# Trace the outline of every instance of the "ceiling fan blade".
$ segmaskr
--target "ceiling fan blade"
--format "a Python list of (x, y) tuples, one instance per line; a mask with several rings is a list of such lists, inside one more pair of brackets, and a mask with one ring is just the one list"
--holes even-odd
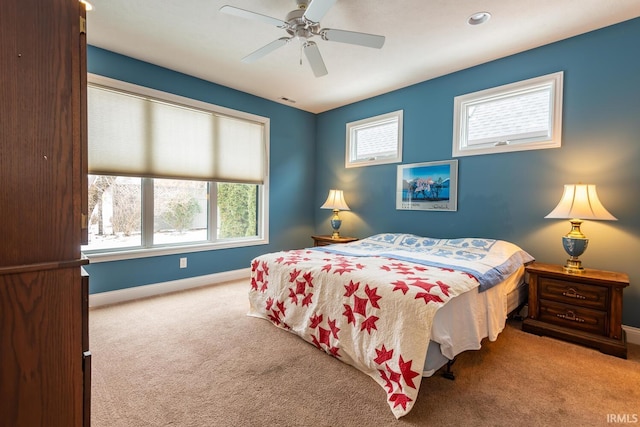
[(287, 44), (291, 39), (287, 37), (283, 37), (272, 42), (266, 45), (243, 58), (241, 61), (245, 63), (251, 63), (265, 56), (275, 50)]
[(244, 18), (258, 21), (281, 28), (287, 28), (288, 24), (286, 22), (279, 19), (257, 13), (234, 7), (229, 5), (225, 5), (220, 8), (220, 12), (227, 14)]
[(303, 46), (304, 52), (307, 59), (316, 77), (320, 77), (328, 74), (328, 72), (316, 43), (311, 41), (307, 41)]
[(384, 45), (385, 37), (383, 36), (364, 33), (332, 29), (324, 29), (320, 32), (323, 40), (345, 43), (380, 49)]
[(316, 23), (318, 23), (322, 19), (331, 7), (335, 4), (336, 0), (311, 0), (311, 1), (302, 17), (307, 20)]

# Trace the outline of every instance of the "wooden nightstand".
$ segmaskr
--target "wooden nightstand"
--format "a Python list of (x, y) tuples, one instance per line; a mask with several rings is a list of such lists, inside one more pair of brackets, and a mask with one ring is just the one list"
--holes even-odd
[(339, 244), (352, 242), (358, 240), (358, 238), (352, 237), (345, 237), (341, 236), (341, 237), (335, 239), (330, 235), (313, 235), (312, 238), (314, 242), (314, 246), (324, 246), (334, 244)]
[(589, 269), (580, 274), (565, 273), (562, 266), (537, 263), (525, 267), (529, 277), (529, 305), (528, 318), (524, 320), (522, 327), (524, 331), (558, 338), (596, 348), (602, 352), (623, 358), (627, 357), (626, 336), (621, 324), (623, 288), (629, 285), (629, 278), (627, 274)]

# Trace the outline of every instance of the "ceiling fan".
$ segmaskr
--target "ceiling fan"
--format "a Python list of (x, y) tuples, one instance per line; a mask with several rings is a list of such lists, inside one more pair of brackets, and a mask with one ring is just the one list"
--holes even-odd
[(221, 7), (220, 11), (227, 14), (258, 21), (284, 29), (290, 35), (273, 41), (243, 58), (242, 62), (249, 63), (254, 62), (295, 39), (300, 40), (302, 48), (315, 76), (320, 77), (328, 74), (327, 70), (317, 45), (311, 38), (317, 36), (326, 41), (338, 42), (380, 49), (386, 40), (384, 36), (334, 29), (321, 28), (319, 22), (337, 0), (296, 0), (298, 9), (289, 12), (284, 20), (282, 20), (261, 14), (227, 5)]

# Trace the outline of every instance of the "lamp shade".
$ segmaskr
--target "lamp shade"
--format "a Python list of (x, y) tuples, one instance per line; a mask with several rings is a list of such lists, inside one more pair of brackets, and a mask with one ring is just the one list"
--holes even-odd
[(598, 198), (595, 185), (575, 184), (564, 185), (564, 191), (561, 199), (558, 205), (544, 218), (572, 219), (605, 220), (617, 220), (602, 204)]
[(350, 210), (344, 199), (343, 191), (341, 190), (331, 189), (327, 198), (325, 202), (321, 207), (322, 209), (343, 210)]

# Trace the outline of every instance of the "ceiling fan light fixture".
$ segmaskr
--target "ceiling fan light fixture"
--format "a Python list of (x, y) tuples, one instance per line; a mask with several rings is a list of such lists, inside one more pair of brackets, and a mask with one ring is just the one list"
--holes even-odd
[(473, 25), (478, 25), (482, 24), (486, 22), (491, 18), (491, 14), (488, 12), (479, 12), (472, 14), (468, 19), (468, 24)]

